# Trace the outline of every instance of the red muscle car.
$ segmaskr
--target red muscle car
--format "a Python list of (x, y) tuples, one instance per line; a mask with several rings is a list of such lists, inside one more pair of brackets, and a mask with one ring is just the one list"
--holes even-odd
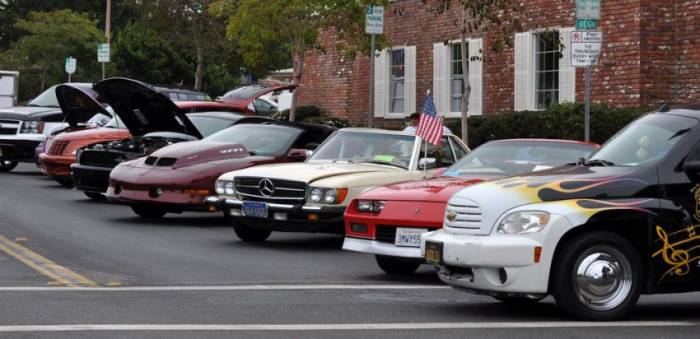
[(343, 249), (353, 251), (374, 254), (378, 265), (384, 271), (391, 274), (411, 274), (424, 262), (420, 252), (420, 234), (437, 229), (442, 227), (447, 202), (452, 195), (464, 187), (488, 180), (492, 180), (508, 176), (551, 168), (576, 161), (580, 158), (585, 158), (599, 147), (595, 144), (573, 141), (536, 139), (514, 139), (508, 140), (491, 141), (477, 148), (439, 176), (424, 180), (403, 182), (373, 189), (360, 195), (349, 204), (344, 215), (346, 234)]
[(128, 204), (137, 215), (148, 218), (158, 218), (170, 212), (177, 213), (185, 211), (216, 211), (216, 207), (209, 207), (202, 202), (203, 198), (215, 193), (215, 183), (219, 176), (227, 172), (262, 164), (304, 161), (314, 148), (322, 142), (333, 132), (334, 128), (316, 124), (276, 121), (256, 124), (242, 123), (218, 132), (202, 140), (179, 143), (162, 148), (149, 156), (121, 163), (111, 172), (107, 198)]

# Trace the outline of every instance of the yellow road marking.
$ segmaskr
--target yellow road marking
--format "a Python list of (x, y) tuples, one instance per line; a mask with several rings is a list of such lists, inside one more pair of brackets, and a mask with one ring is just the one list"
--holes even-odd
[(17, 243), (0, 234), (0, 250), (15, 258), (29, 267), (46, 276), (52, 280), (50, 284), (54, 283), (70, 287), (95, 287), (99, 286), (97, 283), (67, 268), (57, 264), (45, 257)]

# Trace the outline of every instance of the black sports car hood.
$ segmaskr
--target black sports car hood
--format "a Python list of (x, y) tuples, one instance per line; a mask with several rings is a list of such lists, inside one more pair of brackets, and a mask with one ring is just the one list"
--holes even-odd
[(92, 90), (74, 87), (68, 84), (57, 86), (55, 90), (58, 102), (65, 117), (65, 121), (72, 127), (77, 127), (78, 123), (85, 122), (97, 114), (103, 114), (107, 116), (112, 116), (97, 99), (99, 94)]
[(151, 85), (135, 80), (123, 78), (109, 78), (95, 84), (94, 88), (100, 95), (102, 100), (108, 103), (116, 113), (133, 136), (142, 136), (148, 133), (157, 132), (173, 132), (187, 134), (202, 139), (201, 134), (187, 117), (172, 101), (162, 94), (157, 92)]

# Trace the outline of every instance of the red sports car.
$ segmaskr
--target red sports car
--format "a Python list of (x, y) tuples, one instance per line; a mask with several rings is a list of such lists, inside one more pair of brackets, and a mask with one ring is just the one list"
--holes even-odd
[(205, 196), (214, 194), (216, 180), (224, 173), (261, 164), (304, 161), (314, 148), (336, 129), (318, 124), (275, 121), (255, 124), (244, 123), (225, 129), (201, 140), (174, 144), (160, 149), (149, 156), (121, 163), (110, 174), (110, 185), (107, 192), (107, 198), (129, 204), (137, 215), (148, 218), (159, 218), (169, 212), (179, 213), (183, 211), (217, 211), (208, 207), (202, 201)]
[(346, 234), (343, 249), (353, 251), (374, 254), (379, 267), (384, 271), (391, 274), (411, 274), (424, 262), (420, 252), (420, 234), (437, 229), (442, 227), (447, 200), (455, 193), (466, 186), (517, 174), (547, 169), (576, 161), (581, 158), (586, 158), (599, 147), (595, 144), (574, 141), (535, 139), (513, 139), (507, 140), (491, 141), (477, 148), (439, 176), (425, 180), (404, 182), (376, 188), (361, 194), (349, 204), (344, 215)]

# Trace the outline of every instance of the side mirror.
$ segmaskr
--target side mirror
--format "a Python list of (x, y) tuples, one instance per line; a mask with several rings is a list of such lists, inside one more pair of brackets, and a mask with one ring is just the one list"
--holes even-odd
[(305, 161), (309, 154), (309, 151), (304, 149), (292, 149), (288, 152), (287, 157), (288, 161), (297, 162)]
[(699, 183), (700, 183), (700, 160), (686, 160), (683, 165), (683, 169), (692, 182)]
[(437, 159), (435, 158), (420, 158), (418, 162), (418, 167), (420, 170), (427, 169), (432, 169), (437, 168)]

